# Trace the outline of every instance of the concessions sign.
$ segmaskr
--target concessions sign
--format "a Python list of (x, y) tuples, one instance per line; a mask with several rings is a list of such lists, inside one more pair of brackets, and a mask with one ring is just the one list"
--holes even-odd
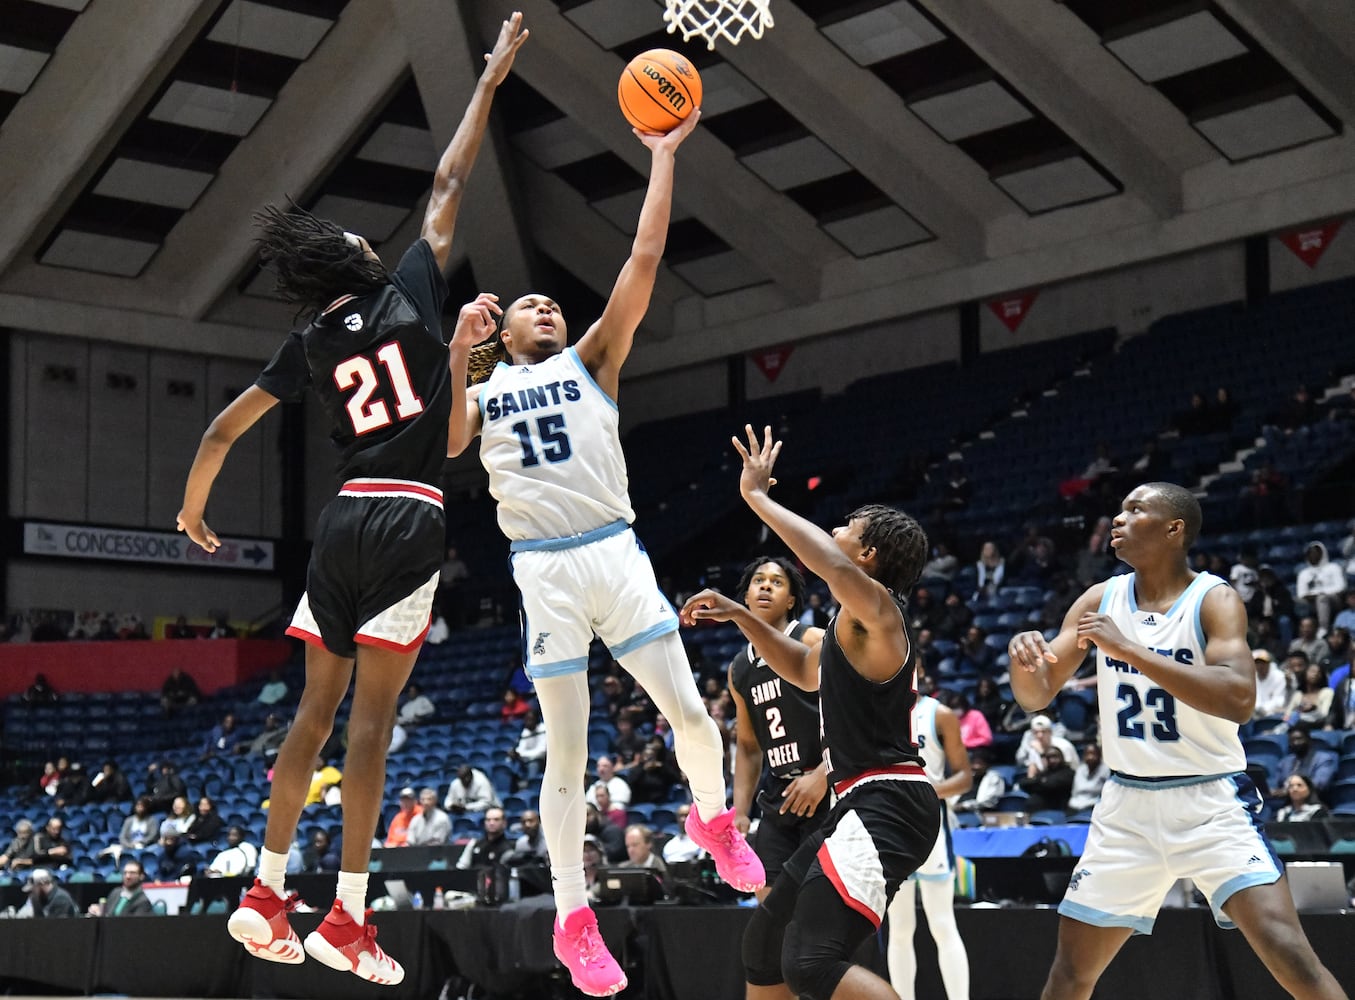
[(271, 571), (275, 568), (273, 541), (223, 537), (221, 546), (215, 553), (207, 554), (184, 534), (45, 522), (26, 521), (23, 525), (23, 552), (27, 555), (139, 562), (197, 568), (217, 568)]

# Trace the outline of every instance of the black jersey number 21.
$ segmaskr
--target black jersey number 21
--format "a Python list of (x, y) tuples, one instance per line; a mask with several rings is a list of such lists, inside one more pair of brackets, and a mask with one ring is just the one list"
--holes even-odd
[[(335, 365), (334, 378), (340, 392), (357, 387), (345, 405), (355, 435), (359, 436), (388, 427), (394, 422), (385, 401), (372, 398), (381, 386), (381, 378), (372, 362), (365, 355), (357, 355)], [(394, 397), (396, 420), (405, 421), (424, 411), (424, 404), (415, 392), (399, 343), (393, 341), (381, 346), (375, 353), (376, 360), (384, 370)]]

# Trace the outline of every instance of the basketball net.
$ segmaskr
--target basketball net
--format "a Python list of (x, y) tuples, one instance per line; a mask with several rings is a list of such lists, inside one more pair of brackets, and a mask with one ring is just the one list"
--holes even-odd
[(665, 0), (667, 9), (664, 16), (670, 34), (680, 30), (684, 43), (697, 34), (706, 40), (708, 49), (714, 50), (717, 39), (722, 37), (736, 46), (744, 34), (748, 33), (755, 39), (762, 39), (763, 31), (775, 25), (769, 9), (770, 0)]

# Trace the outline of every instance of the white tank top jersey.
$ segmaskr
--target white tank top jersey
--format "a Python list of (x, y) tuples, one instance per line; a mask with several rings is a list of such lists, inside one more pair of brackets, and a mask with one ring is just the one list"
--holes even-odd
[(628, 480), (619, 437), (617, 404), (595, 383), (572, 346), (561, 353), (531, 366), (499, 364), (482, 387), (478, 400), (482, 421), (480, 460), (489, 474), (489, 490), (496, 500), (499, 526), (510, 541), (562, 538), (587, 532), (618, 521), (633, 522), (634, 514), (628, 494)]
[(912, 731), (920, 753), (927, 778), (935, 784), (946, 778), (946, 753), (936, 728), (936, 716), (939, 702), (931, 696), (918, 696), (912, 711)]
[[(1097, 649), (1098, 693), (1104, 759), (1110, 768), (1129, 777), (1162, 778), (1236, 773), (1245, 769), (1246, 762), (1236, 723), (1200, 711), (1179, 701), (1126, 662), (1110, 657)], [(1166, 613), (1140, 611), (1135, 601), (1135, 575), (1131, 573), (1109, 579), (1098, 612), (1109, 615), (1127, 639), (1146, 646), (1182, 665), (1204, 667), (1206, 638), (1200, 619), (1200, 605), (1208, 591), (1226, 582), (1211, 573), (1199, 573)]]

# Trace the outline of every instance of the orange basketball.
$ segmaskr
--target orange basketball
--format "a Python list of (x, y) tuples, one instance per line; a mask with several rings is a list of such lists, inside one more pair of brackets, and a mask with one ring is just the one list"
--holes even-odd
[(692, 108), (699, 106), (702, 98), (702, 84), (696, 69), (686, 57), (676, 51), (665, 49), (653, 49), (636, 56), (625, 68), (618, 84), (618, 99), (621, 111), (631, 125), (643, 131), (653, 133), (667, 133), (687, 117)]

